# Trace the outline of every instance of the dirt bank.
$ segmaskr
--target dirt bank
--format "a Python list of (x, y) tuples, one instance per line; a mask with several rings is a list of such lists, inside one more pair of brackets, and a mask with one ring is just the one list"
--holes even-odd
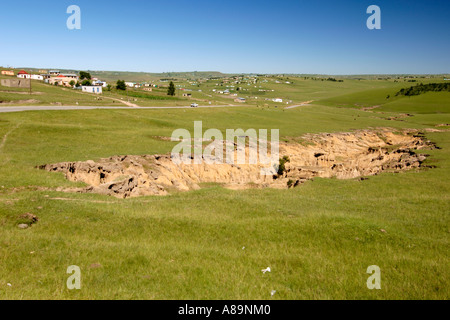
[(285, 165), (285, 170), (279, 175), (260, 175), (263, 165), (199, 164), (175, 164), (169, 155), (116, 156), (98, 161), (72, 162), (44, 165), (39, 168), (53, 172), (63, 172), (70, 181), (81, 181), (87, 183), (89, 187), (75, 191), (99, 193), (122, 198), (150, 195), (166, 195), (172, 191), (185, 191), (199, 189), (201, 183), (220, 183), (230, 189), (261, 188), (287, 188), (297, 186), (316, 177), (346, 179), (375, 175), (385, 171), (398, 172), (420, 167), (428, 155), (416, 154), (413, 150), (428, 150), (436, 147), (418, 131), (412, 130), (394, 133), (389, 129), (378, 129), (376, 130), (362, 130), (350, 133), (318, 134), (310, 134), (302, 137), (302, 143), (280, 143), (280, 157), (286, 157), (290, 160)]

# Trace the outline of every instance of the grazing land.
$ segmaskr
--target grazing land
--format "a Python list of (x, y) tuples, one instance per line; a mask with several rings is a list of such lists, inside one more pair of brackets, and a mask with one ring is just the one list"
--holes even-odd
[[(400, 89), (412, 87), (411, 79), (423, 84), (444, 82), (444, 77), (363, 79), (341, 77), (342, 82), (316, 79), (306, 76), (259, 76), (256, 83), (243, 79), (228, 90), (247, 100), (241, 107), (226, 107), (236, 102), (227, 95), (216, 92), (231, 86), (216, 74), (219, 79), (177, 79), (177, 96), (168, 98), (165, 87), (146, 93), (137, 89), (122, 93), (114, 89), (100, 97), (33, 81), (33, 94), (27, 97), (27, 90), (0, 87), (0, 106), (23, 105), (72, 105), (125, 106), (115, 99), (129, 99), (138, 106), (186, 106), (195, 101), (205, 105), (223, 105), (223, 108), (166, 109), (155, 110), (132, 108), (117, 110), (32, 111), (0, 114), (0, 288), (0, 299), (446, 299), (450, 297), (449, 257), (450, 195), (450, 92), (428, 92), (415, 96), (395, 95)], [(417, 153), (428, 153), (422, 167), (402, 172), (385, 172), (362, 179), (341, 179), (316, 177), (290, 189), (250, 188), (243, 190), (229, 190), (219, 183), (203, 183), (200, 189), (183, 192), (175, 190), (164, 196), (143, 196), (124, 199), (93, 193), (67, 192), (67, 189), (86, 188), (86, 183), (69, 181), (63, 173), (38, 170), (39, 166), (65, 162), (96, 161), (118, 155), (168, 154), (176, 143), (167, 139), (175, 129), (184, 128), (193, 132), (193, 122), (202, 120), (204, 129), (216, 128), (224, 132), (229, 128), (280, 129), (280, 140), (285, 143), (303, 143), (305, 134), (339, 133), (381, 128), (397, 133), (406, 130), (414, 130), (438, 147)], [(71, 265), (80, 266), (82, 271), (82, 290), (68, 291), (66, 268)], [(381, 266), (382, 290), (368, 290), (366, 269), (371, 265)], [(181, 88), (191, 90), (192, 98), (183, 97)], [(37, 216), (38, 221), (26, 217), (25, 212)], [(19, 229), (18, 224), (30, 224), (28, 229)], [(260, 270), (271, 267), (271, 272), (263, 274)], [(161, 86), (166, 84), (155, 77), (154, 81)]]

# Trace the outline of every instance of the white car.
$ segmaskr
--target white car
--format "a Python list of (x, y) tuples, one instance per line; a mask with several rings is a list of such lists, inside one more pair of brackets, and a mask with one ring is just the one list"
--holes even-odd
[(199, 107), (200, 106), (196, 103), (192, 103), (191, 106), (193, 108)]

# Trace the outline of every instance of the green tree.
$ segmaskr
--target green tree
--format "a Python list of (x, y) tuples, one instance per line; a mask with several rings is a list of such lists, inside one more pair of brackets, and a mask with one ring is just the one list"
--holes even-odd
[(168, 95), (173, 96), (175, 96), (176, 91), (174, 83), (171, 81), (169, 85), (168, 91)]
[(80, 76), (80, 80), (85, 80), (83, 79), (91, 80), (92, 78), (90, 73), (82, 71), (79, 72)]
[(121, 90), (125, 91), (126, 89), (126, 85), (124, 80), (118, 80), (117, 83), (116, 88), (117, 90)]
[(81, 86), (91, 86), (92, 85), (90, 80), (86, 79), (84, 80), (83, 80), (81, 84), (83, 85)]
[(73, 87), (76, 83), (73, 79), (72, 82), (71, 80), (69, 84), (71, 84), (69, 85)]

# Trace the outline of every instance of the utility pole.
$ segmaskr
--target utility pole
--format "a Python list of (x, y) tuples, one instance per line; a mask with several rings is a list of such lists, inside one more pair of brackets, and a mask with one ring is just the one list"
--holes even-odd
[(30, 83), (29, 89), (30, 91), (29, 93), (31, 96), (32, 92), (32, 88), (31, 79), (31, 75), (30, 73), (29, 83)]

